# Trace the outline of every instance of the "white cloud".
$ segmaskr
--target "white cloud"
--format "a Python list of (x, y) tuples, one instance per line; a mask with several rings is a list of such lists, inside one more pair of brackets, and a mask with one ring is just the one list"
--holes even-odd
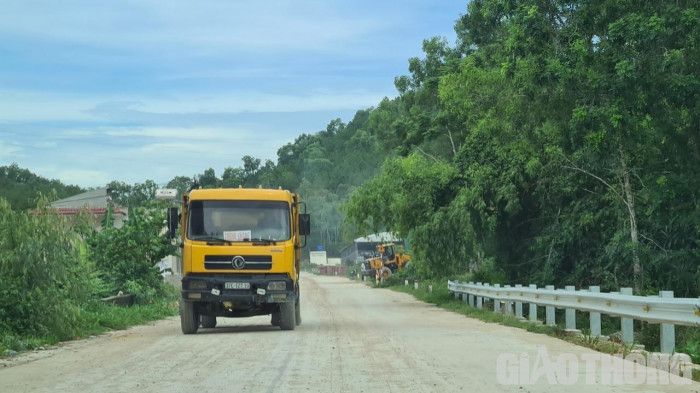
[(241, 129), (227, 128), (216, 129), (212, 128), (194, 127), (181, 128), (163, 127), (111, 127), (107, 128), (99, 128), (97, 132), (113, 137), (122, 138), (142, 137), (155, 139), (174, 140), (190, 140), (199, 141), (203, 140), (234, 141), (242, 140), (251, 135), (249, 131)]
[(22, 149), (17, 145), (13, 143), (8, 142), (0, 141), (0, 163), (9, 163), (14, 158), (21, 157), (21, 153)]
[(367, 13), (349, 14), (325, 1), (258, 1), (252, 2), (230, 1), (171, 1), (166, 2), (151, 0), (116, 4), (111, 2), (79, 1), (71, 5), (49, 1), (36, 3), (29, 10), (25, 0), (4, 2), (0, 22), (0, 32), (75, 43), (124, 48), (128, 50), (154, 48), (162, 51), (171, 48), (179, 50), (185, 48), (197, 52), (228, 50), (247, 50), (257, 52), (274, 50), (285, 51), (305, 50), (318, 51), (343, 51), (350, 42), (384, 29), (391, 17)]
[(54, 140), (37, 140), (31, 144), (31, 147), (35, 149), (45, 150), (59, 148), (58, 142)]
[(43, 167), (32, 168), (32, 170), (44, 177), (61, 180), (64, 184), (76, 184), (85, 187), (100, 187), (105, 185), (111, 181), (107, 173), (98, 170), (84, 169), (67, 169), (51, 165)]
[(88, 131), (72, 129), (50, 134), (42, 132), (24, 142), (27, 148), (37, 148), (28, 140), (41, 139), (47, 144), (53, 144), (58, 140), (60, 148), (52, 149), (41, 155), (28, 157), (19, 164), (47, 177), (57, 178), (64, 182), (84, 186), (101, 186), (112, 180), (121, 180), (129, 182), (140, 182), (150, 178), (163, 183), (178, 174), (191, 176), (213, 166), (220, 175), (224, 167), (241, 165), (241, 156), (252, 155), (261, 159), (274, 158), (279, 145), (288, 141), (269, 137), (263, 133), (239, 129), (196, 127), (99, 127)]
[(56, 93), (21, 90), (0, 90), (0, 121), (20, 121), (24, 120), (31, 121), (58, 120), (88, 120), (96, 118), (86, 111), (95, 105), (95, 99), (91, 96), (84, 96), (67, 93)]
[(94, 170), (70, 169), (72, 170), (61, 170), (57, 172), (56, 176), (68, 184), (79, 184), (89, 186), (100, 186), (106, 184), (110, 181), (109, 177), (105, 172)]
[(384, 97), (383, 93), (362, 91), (334, 92), (328, 91), (324, 92), (316, 91), (308, 94), (292, 95), (252, 93), (244, 93), (237, 95), (226, 94), (220, 95), (197, 95), (177, 97), (168, 100), (160, 99), (153, 99), (143, 100), (139, 106), (135, 105), (131, 108), (148, 113), (231, 113), (254, 112), (294, 112), (332, 110), (356, 109), (376, 104)]
[(167, 97), (156, 97), (145, 95), (85, 95), (65, 93), (52, 93), (32, 91), (0, 90), (0, 121), (97, 120), (106, 119), (128, 120), (129, 115), (170, 115), (235, 114), (247, 112), (288, 112), (353, 110), (375, 105), (387, 94), (362, 90), (350, 91), (316, 91), (305, 94), (269, 94), (254, 92), (242, 92), (238, 94), (212, 94), (204, 95), (193, 93), (174, 94)]
[(74, 139), (91, 137), (97, 135), (97, 132), (93, 130), (79, 129), (70, 129), (68, 130), (62, 130), (55, 133), (50, 136), (56, 139)]
[(229, 166), (239, 165), (242, 155), (251, 155), (261, 158), (273, 157), (280, 145), (278, 140), (268, 138), (263, 135), (230, 135), (210, 133), (209, 135), (198, 138), (175, 139), (171, 138), (160, 138), (152, 142), (136, 145), (121, 151), (120, 155), (145, 161), (151, 160), (158, 163), (175, 162), (192, 164), (196, 163), (227, 162)]

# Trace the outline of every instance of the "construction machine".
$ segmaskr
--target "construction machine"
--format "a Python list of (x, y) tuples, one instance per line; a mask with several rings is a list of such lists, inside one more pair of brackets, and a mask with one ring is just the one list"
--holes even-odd
[(400, 269), (402, 269), (411, 261), (411, 256), (403, 251), (402, 247), (394, 244), (395, 243), (384, 243), (376, 246), (378, 256), (373, 257), (366, 260), (366, 264), (370, 269), (374, 271), (376, 282), (382, 282), (389, 277), (395, 272)]

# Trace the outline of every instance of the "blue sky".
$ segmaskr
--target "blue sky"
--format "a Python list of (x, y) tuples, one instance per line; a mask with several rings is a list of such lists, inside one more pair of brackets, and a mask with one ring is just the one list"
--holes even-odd
[(84, 186), (100, 186), (113, 179), (136, 183), (150, 178), (162, 183), (176, 175), (193, 175), (213, 166), (219, 175), (225, 166), (238, 166), (243, 155), (275, 160), (277, 149), (302, 133), (319, 131), (333, 118), (350, 119), (356, 110), (376, 105), (384, 96), (396, 96), (392, 78), (407, 73), (407, 58), (420, 55), (422, 39), (440, 35), (454, 42), (453, 22), (466, 10), (466, 2), (454, 0), (352, 1), (183, 1), (52, 1), (4, 0), (0, 18), (0, 166), (15, 162), (41, 175)]

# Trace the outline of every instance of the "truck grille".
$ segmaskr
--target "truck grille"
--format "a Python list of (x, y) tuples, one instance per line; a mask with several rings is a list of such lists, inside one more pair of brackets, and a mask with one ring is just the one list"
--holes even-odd
[(233, 264), (233, 259), (238, 256), (234, 255), (207, 255), (205, 258), (205, 269), (212, 270), (246, 270), (270, 270), (272, 266), (272, 257), (269, 255), (240, 255), (245, 261), (243, 268), (235, 268)]

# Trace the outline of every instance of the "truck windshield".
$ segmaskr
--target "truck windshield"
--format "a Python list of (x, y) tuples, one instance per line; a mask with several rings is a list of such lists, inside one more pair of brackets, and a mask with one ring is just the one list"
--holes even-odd
[(229, 241), (250, 241), (261, 240), (282, 241), (290, 239), (290, 212), (288, 203), (279, 201), (191, 201), (189, 209), (188, 237), (193, 240), (210, 240), (219, 239)]

